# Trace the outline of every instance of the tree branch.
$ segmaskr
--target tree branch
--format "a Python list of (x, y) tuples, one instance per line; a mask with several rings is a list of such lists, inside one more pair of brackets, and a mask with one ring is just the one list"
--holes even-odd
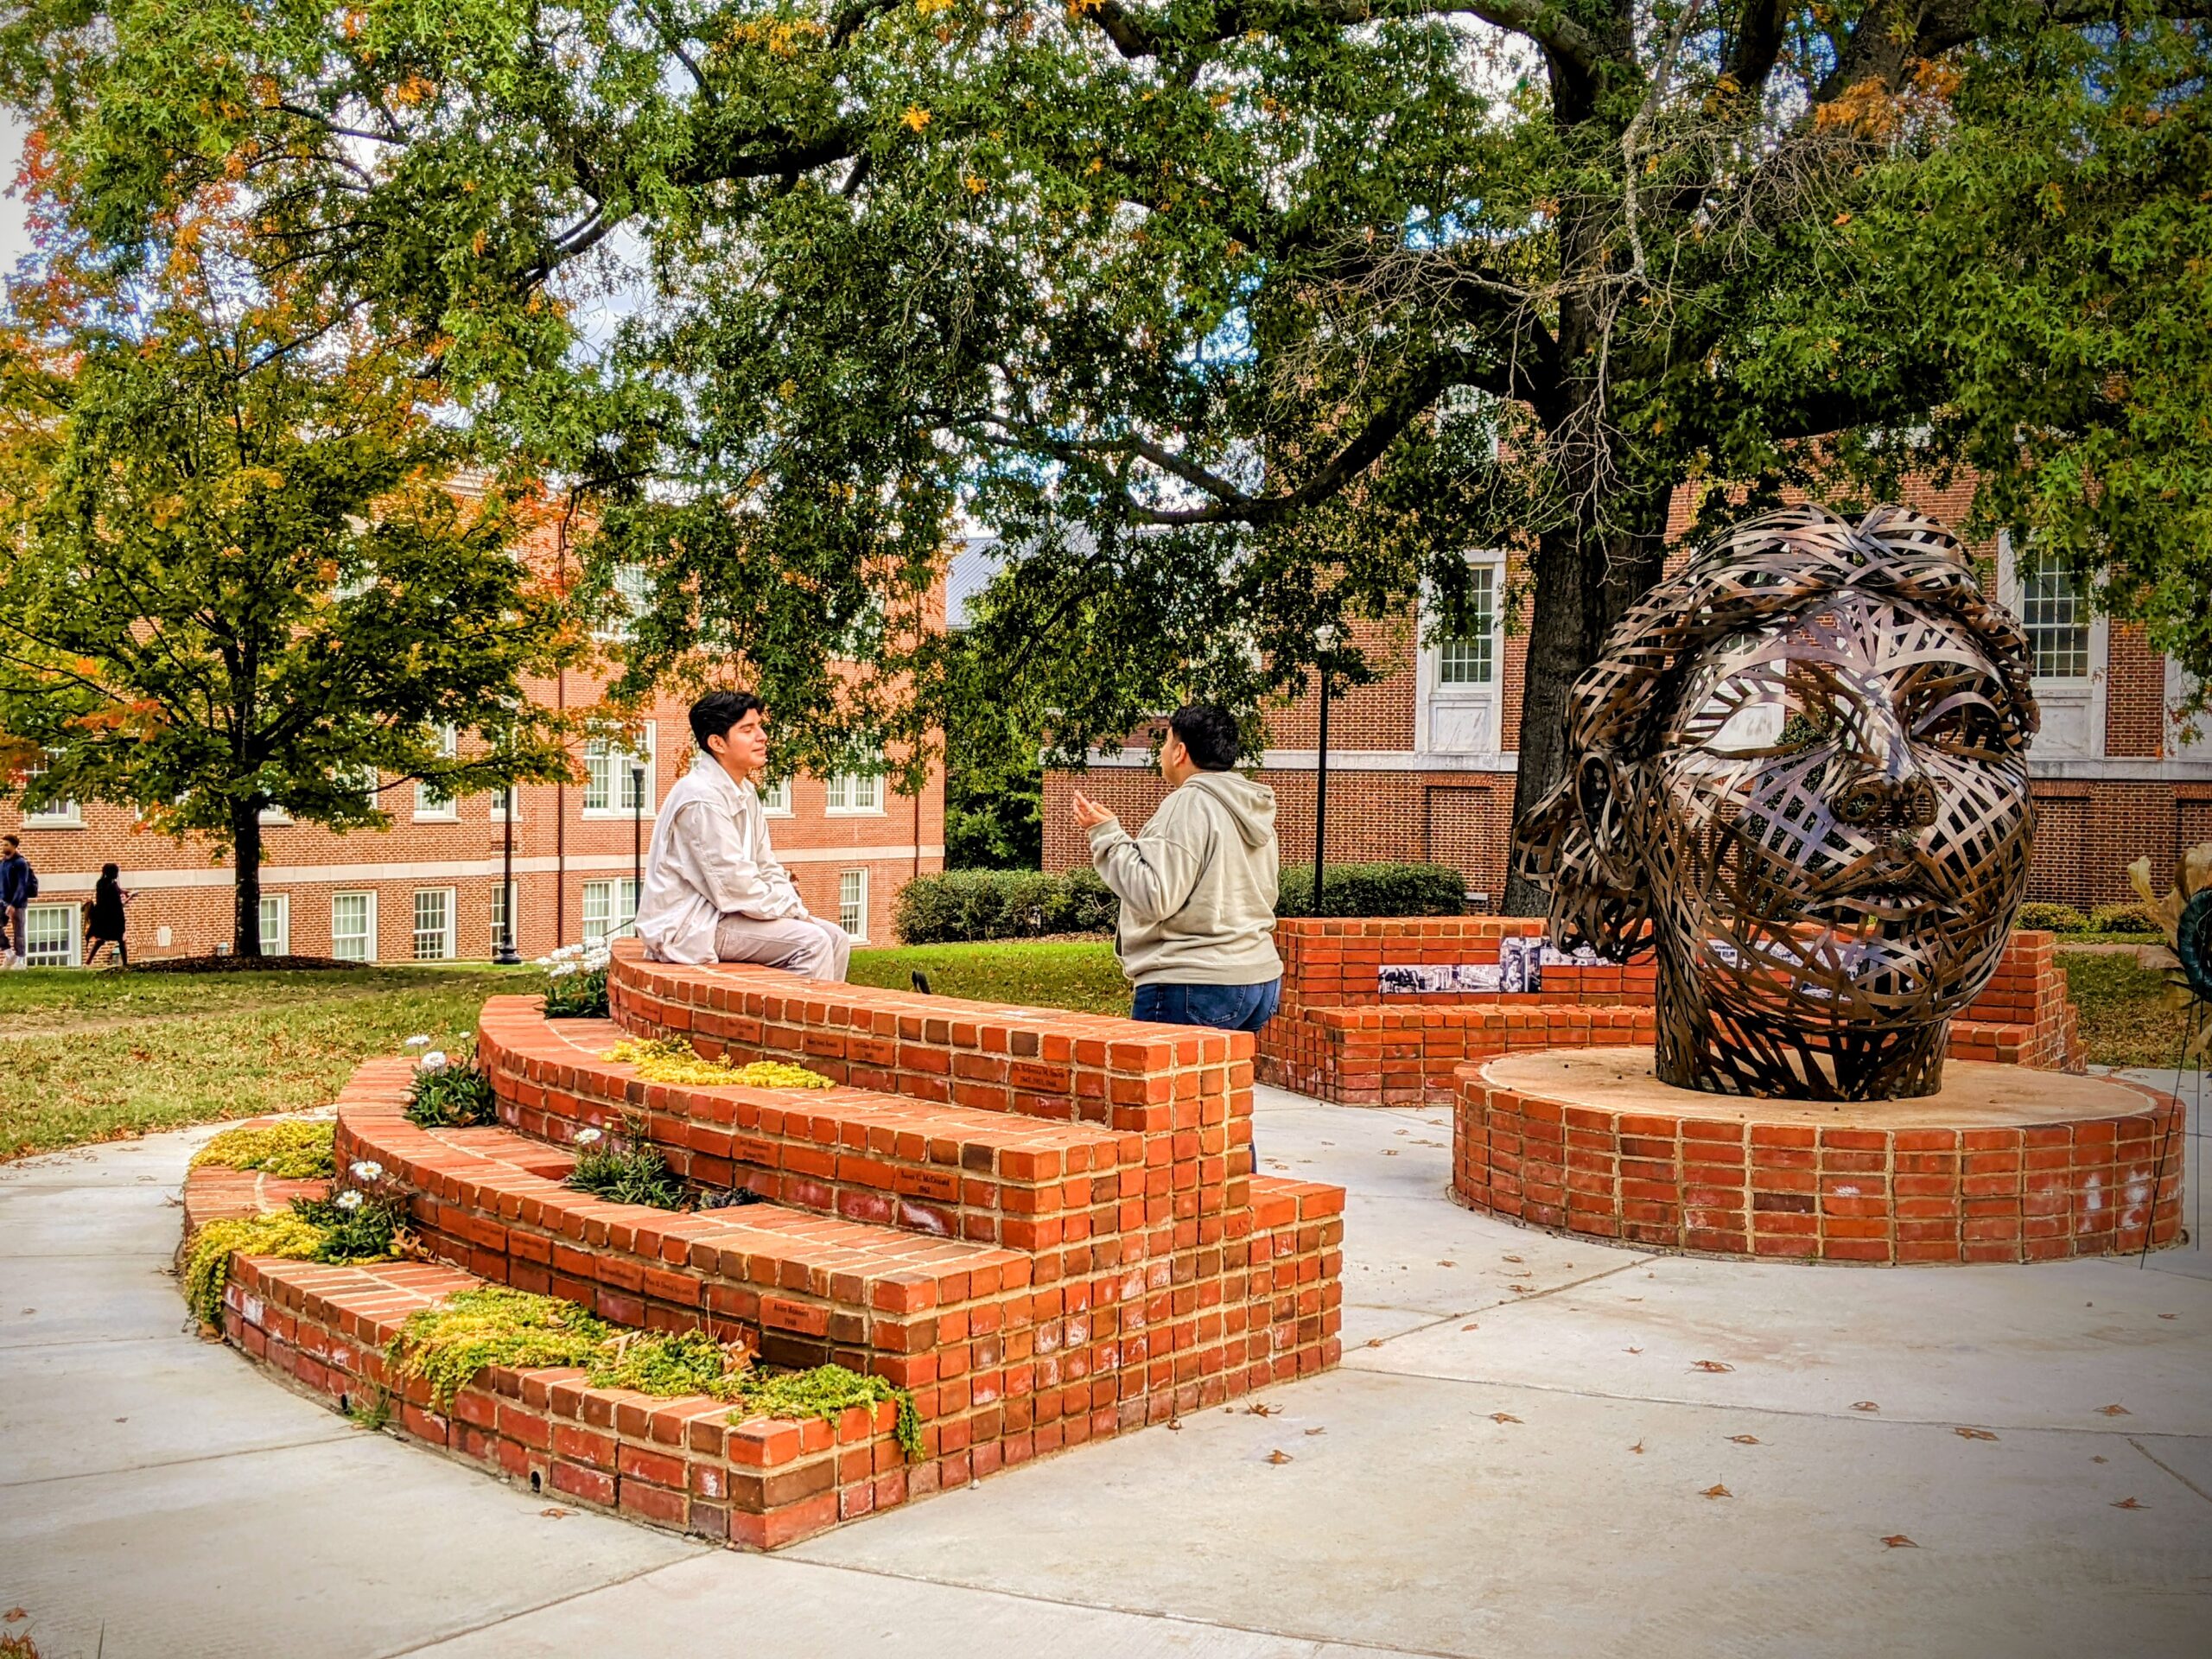
[(1174, 49), (1233, 38), (1254, 30), (1274, 30), (1294, 22), (1348, 27), (1376, 22), (1456, 15), (1471, 16), (1535, 41), (1557, 60), (1587, 77), (1599, 70), (1602, 54), (1594, 36), (1548, 0), (1296, 0), (1295, 3), (1268, 3), (1267, 0), (1247, 0), (1215, 8), (1205, 26), (1192, 27), (1160, 22), (1147, 12), (1117, 0), (1104, 0), (1079, 12), (1105, 33), (1124, 59), (1158, 56)]

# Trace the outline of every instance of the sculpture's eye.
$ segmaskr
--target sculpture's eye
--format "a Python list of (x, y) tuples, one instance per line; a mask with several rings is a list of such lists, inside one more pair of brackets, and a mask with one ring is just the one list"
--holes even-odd
[(1955, 753), (1981, 758), (2001, 757), (2008, 748), (2006, 728), (1993, 704), (1979, 696), (1968, 694), (1951, 698), (1913, 720), (1913, 735), (1916, 741)]
[(1832, 704), (1823, 697), (1801, 703), (1790, 696), (1768, 696), (1743, 703), (1729, 713), (1703, 746), (1712, 753), (1738, 756), (1790, 753), (1827, 741), (1833, 735), (1838, 721)]

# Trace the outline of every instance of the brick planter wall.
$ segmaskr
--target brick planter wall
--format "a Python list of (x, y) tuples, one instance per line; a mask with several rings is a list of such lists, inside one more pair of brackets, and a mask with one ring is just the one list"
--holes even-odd
[[(1537, 918), (1297, 918), (1278, 924), (1286, 969), (1282, 1010), (1262, 1034), (1255, 1067), (1260, 1081), (1337, 1103), (1386, 1106), (1450, 1103), (1459, 1065), (1523, 1048), (1603, 1046), (1656, 1042), (1652, 1006), (1656, 971), (1650, 963), (1547, 966), (1539, 993), (1465, 992), (1383, 996), (1378, 986), (1383, 963), (1487, 964), (1498, 961), (1500, 938), (1536, 936), (1543, 927)], [(1949, 1028), (1948, 1057), (2077, 1071), (2083, 1064), (2074, 1009), (2051, 933), (2016, 931), (1990, 985)]]

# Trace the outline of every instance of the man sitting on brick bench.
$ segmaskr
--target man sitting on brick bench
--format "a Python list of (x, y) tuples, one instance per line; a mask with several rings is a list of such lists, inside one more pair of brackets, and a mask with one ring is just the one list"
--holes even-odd
[(650, 959), (678, 963), (750, 962), (813, 978), (842, 981), (846, 977), (851, 941), (837, 923), (809, 914), (789, 874), (774, 856), (754, 780), (766, 767), (766, 705), (750, 692), (715, 690), (695, 702), (689, 717), (697, 753), (691, 771), (671, 789), (658, 816), (645, 869), (636, 925)]

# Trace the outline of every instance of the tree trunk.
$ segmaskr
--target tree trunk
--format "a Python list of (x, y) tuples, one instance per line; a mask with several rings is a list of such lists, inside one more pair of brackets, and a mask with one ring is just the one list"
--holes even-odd
[(258, 956), (261, 949), (260, 866), (262, 860), (261, 804), (257, 800), (233, 804), (232, 810), (232, 836), (234, 855), (234, 906), (232, 951), (238, 957)]
[[(1598, 489), (1582, 489), (1576, 519), (1540, 537), (1533, 564), (1534, 585), (1520, 728), (1514, 815), (1516, 827), (1548, 797), (1567, 772), (1568, 698), (1575, 681), (1597, 658), (1609, 630), (1656, 581), (1663, 569), (1668, 491), (1645, 496), (1608, 499)], [(1548, 909), (1548, 895), (1512, 871), (1510, 864), (1501, 911), (1511, 915), (1541, 915)]]

